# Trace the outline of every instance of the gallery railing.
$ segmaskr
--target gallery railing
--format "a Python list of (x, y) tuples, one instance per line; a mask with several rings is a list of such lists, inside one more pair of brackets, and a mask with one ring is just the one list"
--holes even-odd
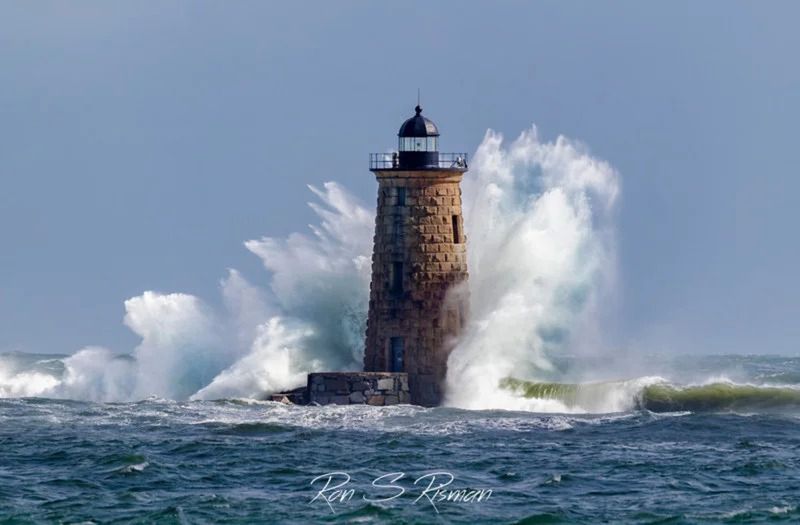
[(468, 166), (468, 157), (466, 153), (438, 153), (438, 158), (429, 151), (426, 156), (434, 158), (421, 166), (417, 165), (412, 166), (404, 165), (403, 159), (403, 155), (407, 153), (418, 153), (416, 152), (390, 152), (388, 153), (371, 153), (369, 157), (369, 170), (374, 171), (414, 169), (455, 169), (466, 170)]

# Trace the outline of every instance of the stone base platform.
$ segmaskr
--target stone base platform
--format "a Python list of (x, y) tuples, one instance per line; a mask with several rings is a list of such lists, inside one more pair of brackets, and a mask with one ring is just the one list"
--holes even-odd
[(333, 404), (345, 405), (352, 404), (364, 404), (376, 406), (392, 405), (410, 403), (410, 393), (407, 373), (374, 372), (321, 372), (308, 374), (307, 386), (287, 392), (271, 394), (267, 399), (289, 404), (318, 404), (322, 405)]
[(307, 397), (309, 403), (328, 404), (365, 404), (377, 406), (390, 405), (410, 402), (410, 396), (407, 373), (375, 372), (323, 372), (308, 374)]
[(269, 400), (286, 404), (304, 405), (308, 404), (308, 393), (306, 387), (302, 387), (286, 392), (270, 394), (267, 398)]
[(342, 405), (355, 404), (364, 404), (379, 406), (410, 403), (410, 394), (407, 373), (371, 372), (323, 372), (308, 374), (307, 387), (302, 387), (288, 392), (270, 394), (267, 399), (288, 404), (338, 404)]

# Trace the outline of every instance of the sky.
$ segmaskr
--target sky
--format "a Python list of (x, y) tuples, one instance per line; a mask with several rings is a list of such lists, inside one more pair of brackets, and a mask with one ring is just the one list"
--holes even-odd
[(313, 218), (307, 186), (335, 179), (372, 206), (377, 188), (367, 164), (368, 153), (394, 147), (398, 125), (412, 114), (419, 87), (426, 114), (440, 126), (442, 151), (474, 151), (489, 127), (512, 139), (535, 123), (544, 140), (563, 134), (581, 142), (620, 171), (623, 195), (617, 219), (619, 281), (606, 343), (649, 352), (798, 354), (800, 338), (799, 234), (797, 132), (800, 119), (799, 2), (422, 2), (321, 1), (317, 2), (32, 2), (12, 0), (0, 3), (0, 351), (71, 353), (89, 344), (129, 352), (138, 340), (123, 324), (124, 300), (148, 290), (189, 292), (212, 301), (219, 298), (219, 280), (235, 267), (258, 285), (268, 280), (257, 258), (242, 246), (244, 240), (305, 230)]

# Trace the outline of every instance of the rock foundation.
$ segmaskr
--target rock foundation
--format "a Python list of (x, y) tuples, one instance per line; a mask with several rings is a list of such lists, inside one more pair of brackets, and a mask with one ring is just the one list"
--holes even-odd
[(404, 373), (374, 372), (323, 372), (309, 374), (308, 378), (306, 399), (309, 403), (346, 405), (351, 404), (364, 404), (378, 406), (410, 403), (411, 398), (409, 389), (408, 374)]

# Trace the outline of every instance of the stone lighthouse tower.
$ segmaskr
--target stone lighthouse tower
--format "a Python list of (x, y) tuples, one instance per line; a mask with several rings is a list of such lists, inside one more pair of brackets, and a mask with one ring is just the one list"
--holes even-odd
[(364, 367), (367, 372), (407, 372), (412, 403), (428, 406), (436, 405), (441, 401), (448, 357), (466, 316), (465, 286), (455, 286), (467, 280), (466, 238), (463, 225), (460, 182), (467, 169), (466, 153), (439, 153), (438, 148), (439, 133), (436, 124), (422, 116), (422, 107), (416, 106), (415, 115), (403, 123), (399, 130), (398, 152), (391, 154), (371, 154), (370, 168), (379, 183)]

